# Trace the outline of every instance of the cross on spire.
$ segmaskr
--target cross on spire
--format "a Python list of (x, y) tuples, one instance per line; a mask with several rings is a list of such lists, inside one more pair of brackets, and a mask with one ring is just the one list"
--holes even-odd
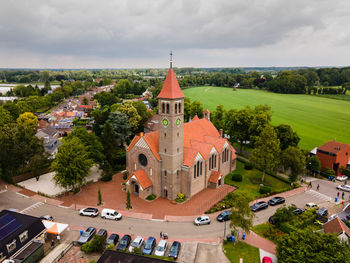
[(171, 49), (170, 51), (170, 69), (172, 69), (172, 65), (173, 61), (172, 56), (173, 54)]

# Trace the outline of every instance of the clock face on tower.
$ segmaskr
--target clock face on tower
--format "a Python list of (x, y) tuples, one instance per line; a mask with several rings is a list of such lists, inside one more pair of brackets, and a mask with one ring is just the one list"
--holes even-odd
[(163, 126), (166, 127), (169, 125), (169, 122), (167, 118), (164, 118), (162, 121)]
[(181, 123), (181, 121), (179, 117), (176, 121), (176, 125), (179, 127)]

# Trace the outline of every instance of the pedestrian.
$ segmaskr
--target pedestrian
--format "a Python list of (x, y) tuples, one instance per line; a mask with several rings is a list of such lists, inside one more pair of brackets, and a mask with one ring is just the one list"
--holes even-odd
[(318, 183), (317, 187), (317, 191), (319, 191), (319, 187), (320, 187)]
[(342, 199), (344, 199), (344, 194), (346, 193), (342, 192)]
[(164, 237), (163, 236), (163, 233), (161, 231), (160, 233), (160, 238)]
[(340, 193), (338, 191), (337, 196), (339, 198)]
[(59, 243), (61, 238), (60, 239), (60, 235), (58, 235), (57, 238), (58, 243)]
[(311, 180), (309, 184), (310, 188), (312, 188), (312, 184)]
[(54, 239), (52, 239), (51, 242), (51, 248), (55, 247), (54, 246)]
[(163, 237), (164, 239), (168, 239), (168, 234), (167, 233), (163, 233)]

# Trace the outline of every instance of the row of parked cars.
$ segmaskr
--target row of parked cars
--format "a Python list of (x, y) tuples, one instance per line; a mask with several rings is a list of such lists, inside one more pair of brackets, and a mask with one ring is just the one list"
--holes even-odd
[[(118, 220), (122, 219), (122, 214), (116, 211), (117, 210), (109, 209), (106, 208), (101, 211), (101, 218), (105, 219)], [(88, 208), (84, 208), (79, 211), (79, 213), (81, 216), (85, 216), (96, 217), (99, 215), (99, 211), (97, 208), (93, 208), (89, 207)]]
[(281, 197), (273, 197), (273, 198), (268, 201), (269, 202), (262, 201), (255, 203), (251, 206), (251, 210), (254, 212), (260, 211), (260, 210), (268, 208), (269, 204), (270, 206), (274, 206), (276, 205), (285, 203), (285, 198)]
[[(116, 250), (127, 250), (130, 252), (134, 252), (135, 248), (142, 249), (142, 254), (146, 255), (150, 255), (154, 252), (155, 256), (165, 256), (168, 248), (168, 242), (163, 239), (157, 245), (156, 238), (151, 236), (145, 241), (143, 237), (137, 236), (133, 241), (130, 235), (126, 234), (119, 241), (119, 234), (112, 233), (107, 239), (108, 234), (106, 229), (100, 229), (96, 234), (96, 228), (92, 227), (88, 227), (85, 231), (82, 232), (78, 240), (78, 244), (82, 245), (89, 241), (93, 238), (95, 234), (99, 236), (103, 236), (106, 238), (106, 242), (105, 246), (112, 244), (114, 245)], [(171, 246), (168, 253), (168, 257), (172, 258), (177, 259), (181, 248), (181, 243), (177, 241), (174, 241)]]

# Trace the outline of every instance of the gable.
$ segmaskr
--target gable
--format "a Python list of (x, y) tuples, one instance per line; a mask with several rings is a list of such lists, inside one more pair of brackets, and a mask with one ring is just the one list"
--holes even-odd
[(150, 149), (143, 137), (141, 137), (137, 142), (135, 145), (137, 147), (148, 149)]

